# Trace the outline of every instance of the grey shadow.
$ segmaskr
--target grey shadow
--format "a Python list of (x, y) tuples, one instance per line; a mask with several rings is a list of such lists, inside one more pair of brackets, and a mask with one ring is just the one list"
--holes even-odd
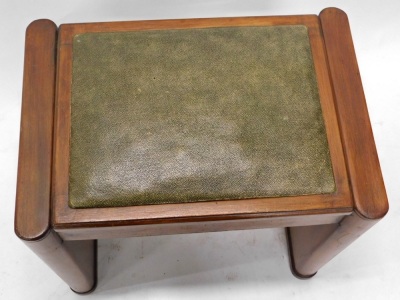
[(93, 293), (116, 295), (130, 293), (135, 294), (135, 292), (150, 287), (175, 288), (216, 285), (245, 284), (253, 282), (273, 285), (277, 281), (290, 281), (294, 280), (289, 267), (285, 234), (284, 229), (259, 229), (257, 230), (250, 230), (210, 233), (205, 233), (133, 238), (125, 239), (113, 239), (99, 241), (98, 264), (98, 274), (99, 280), (97, 290)]

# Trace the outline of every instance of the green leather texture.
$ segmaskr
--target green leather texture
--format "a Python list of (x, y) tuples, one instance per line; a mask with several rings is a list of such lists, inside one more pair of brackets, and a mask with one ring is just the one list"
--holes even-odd
[(331, 193), (336, 191), (308, 35), (306, 26), (237, 27), (100, 33), (88, 33), (75, 36), (73, 44), (73, 73), (71, 103), (71, 124), (69, 205), (74, 208), (105, 207), (286, 196)]

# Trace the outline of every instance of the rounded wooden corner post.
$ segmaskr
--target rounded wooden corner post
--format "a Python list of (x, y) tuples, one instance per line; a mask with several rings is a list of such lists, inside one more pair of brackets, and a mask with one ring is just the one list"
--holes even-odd
[(336, 224), (288, 228), (287, 231), (292, 270), (295, 276), (305, 278), (312, 276), (324, 265), (385, 216), (388, 210), (388, 202), (382, 176), (362, 85), (347, 16), (344, 12), (336, 8), (326, 8), (319, 15), (334, 96), (346, 164), (353, 196), (353, 213), (343, 218), (340, 223)]
[(55, 90), (57, 27), (51, 20), (38, 20), (31, 23), (26, 30), (24, 67), (19, 154), (15, 215), (15, 234), (75, 291), (79, 293), (87, 292), (94, 289), (96, 282), (96, 250), (97, 252), (96, 241), (63, 241), (53, 229), (51, 223), (51, 184), (53, 141), (53, 125)]

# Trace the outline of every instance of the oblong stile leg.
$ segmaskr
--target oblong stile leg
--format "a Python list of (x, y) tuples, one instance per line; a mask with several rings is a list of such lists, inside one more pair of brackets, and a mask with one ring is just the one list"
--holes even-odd
[(355, 214), (344, 217), (340, 223), (323, 225), (287, 228), (287, 234), (290, 256), (290, 260), (292, 272), (296, 277), (304, 279), (312, 277), (323, 266), (348, 246), (378, 221), (366, 220)]
[(94, 290), (96, 286), (97, 247), (97, 240), (79, 241), (63, 241), (54, 231), (50, 231), (43, 239), (36, 241), (26, 241), (25, 244), (37, 255), (60, 277), (67, 283), (74, 292), (79, 293), (88, 293)]
[(348, 19), (344, 12), (335, 8), (329, 8), (322, 11), (319, 16), (325, 45), (340, 131), (353, 198), (353, 214), (345, 217), (337, 224), (287, 228), (287, 233), (293, 274), (302, 278), (308, 278), (315, 274), (320, 268), (385, 216), (388, 210), (388, 203), (372, 131), (351, 35)]
[(55, 24), (49, 20), (36, 20), (29, 25), (26, 32), (25, 49), (24, 80), (22, 106), (19, 156), (15, 219), (15, 234), (69, 285), (76, 293), (84, 293), (92, 291), (96, 284), (96, 250), (97, 252), (96, 241), (63, 241), (53, 229), (51, 222), (51, 185), (52, 163), (54, 102), (55, 92), (55, 75), (57, 28)]

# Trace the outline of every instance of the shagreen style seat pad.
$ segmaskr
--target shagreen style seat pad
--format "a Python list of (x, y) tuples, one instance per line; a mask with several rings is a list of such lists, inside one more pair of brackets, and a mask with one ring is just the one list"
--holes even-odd
[(73, 39), (73, 78), (72, 83), (69, 206), (76, 208), (121, 206), (252, 198), (331, 193), (336, 190), (307, 30), (305, 26), (289, 25), (283, 26), (241, 27), (96, 33), (78, 34)]

